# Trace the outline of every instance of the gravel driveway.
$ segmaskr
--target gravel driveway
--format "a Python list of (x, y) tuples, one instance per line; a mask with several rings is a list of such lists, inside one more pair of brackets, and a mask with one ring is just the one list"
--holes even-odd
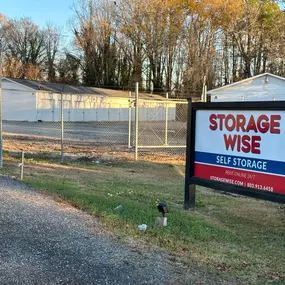
[(120, 241), (104, 231), (103, 227), (97, 219), (61, 201), (57, 201), (52, 197), (39, 193), (16, 180), (5, 176), (0, 176), (0, 284), (21, 285), (31, 284), (40, 285), (58, 284), (83, 285), (93, 284), (98, 285), (139, 285), (144, 284), (153, 285), (204, 285), (208, 284), (215, 285), (235, 285), (236, 281), (208, 272), (207, 268), (191, 264), (187, 268), (180, 263), (172, 262), (175, 258), (156, 248), (147, 248), (133, 241), (127, 242)]
[(169, 260), (169, 256), (158, 250), (148, 250), (136, 245), (124, 243), (103, 233), (102, 228), (95, 218), (52, 198), (39, 193), (29, 188), (22, 183), (7, 177), (0, 177), (0, 284), (102, 284), (120, 284), (124, 285), (131, 284), (180, 284), (179, 280), (181, 277)]

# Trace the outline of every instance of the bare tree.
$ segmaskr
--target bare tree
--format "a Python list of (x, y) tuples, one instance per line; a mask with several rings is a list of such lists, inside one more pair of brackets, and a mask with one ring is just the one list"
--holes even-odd
[(47, 71), (47, 79), (52, 81), (56, 80), (78, 84), (82, 78), (84, 85), (123, 88), (133, 88), (135, 82), (139, 81), (141, 88), (159, 93), (170, 91), (176, 97), (179, 92), (184, 95), (200, 95), (204, 83), (212, 88), (267, 71), (281, 75), (285, 75), (285, 45), (284, 40), (285, 14), (275, 0), (257, 0), (251, 1), (237, 0), (233, 1), (215, 0), (200, 1), (192, 0), (118, 0), (114, 1), (98, 0), (77, 0), (74, 9), (74, 21), (73, 25), (74, 43), (73, 50), (69, 49), (63, 58), (59, 59), (61, 33), (59, 29), (50, 24), (42, 31), (29, 18), (15, 20), (0, 18), (0, 35), (4, 49), (4, 72), (7, 76), (45, 80), (44, 71)]
[(13, 70), (8, 66), (4, 65), (4, 69), (10, 69), (10, 75), (17, 76), (17, 77), (26, 78), (37, 79), (40, 75), (41, 65), (44, 61), (44, 35), (34, 23), (30, 19), (26, 18), (23, 18), (19, 20), (13, 20), (9, 19), (6, 24), (4, 32), (4, 39), (6, 43), (7, 47), (5, 53), (6, 61), (3, 62), (9, 64), (12, 62), (19, 61), (14, 67), (19, 69)]
[(116, 60), (116, 47), (114, 44), (113, 30), (111, 20), (111, 12), (112, 6), (104, 1), (94, 0), (78, 0), (77, 4), (74, 8), (76, 21), (73, 30), (75, 37), (77, 46), (80, 48), (83, 54), (83, 79), (85, 84), (93, 86), (100, 86), (113, 85), (115, 80), (115, 72), (116, 68), (115, 64)]
[(131, 64), (132, 69), (131, 74), (131, 79), (130, 85), (133, 86), (135, 82), (139, 82), (142, 87), (143, 75), (142, 77), (143, 69), (143, 64), (146, 57), (144, 50), (143, 43), (143, 33), (142, 29), (143, 23), (142, 14), (145, 9), (147, 5), (147, 1), (129, 0), (125, 0), (123, 1), (116, 1), (116, 17), (115, 22), (117, 23), (118, 29), (116, 36), (116, 41), (120, 48), (125, 54), (126, 57)]
[(62, 34), (60, 28), (56, 27), (52, 24), (48, 23), (46, 27), (43, 31), (44, 36), (45, 58), (45, 63), (47, 71), (48, 78), (46, 78), (50, 81), (55, 81), (56, 79), (56, 59), (59, 52), (60, 40), (61, 42)]

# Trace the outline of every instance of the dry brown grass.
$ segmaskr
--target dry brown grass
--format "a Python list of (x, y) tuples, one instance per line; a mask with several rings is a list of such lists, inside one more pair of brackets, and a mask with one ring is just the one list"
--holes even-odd
[[(120, 145), (106, 145), (99, 143), (94, 144), (94, 142), (71, 139), (65, 139), (64, 146), (64, 153), (67, 158), (72, 157), (87, 157), (91, 160), (114, 161), (130, 161), (134, 160), (134, 149), (129, 150), (127, 147)], [(13, 153), (23, 151), (27, 153), (44, 153), (56, 155), (60, 155), (61, 151), (61, 144), (60, 140), (52, 137), (41, 136), (19, 135), (21, 134), (4, 133), (4, 145), (3, 147), (4, 151), (11, 152)], [(159, 150), (155, 151), (151, 150), (140, 150), (139, 155), (139, 160), (144, 161), (148, 161), (162, 163), (178, 164), (183, 165), (185, 162), (185, 153), (175, 153), (168, 150), (164, 152)]]

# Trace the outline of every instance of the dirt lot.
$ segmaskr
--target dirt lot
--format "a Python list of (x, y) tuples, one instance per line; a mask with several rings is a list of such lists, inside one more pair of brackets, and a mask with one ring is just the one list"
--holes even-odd
[[(128, 148), (128, 142), (129, 134), (127, 122), (101, 122), (79, 123), (71, 123), (69, 122), (64, 124), (64, 152), (66, 156), (72, 155), (93, 156), (96, 158), (103, 156), (126, 159), (133, 159), (134, 155), (134, 150)], [(61, 126), (60, 122), (19, 122), (3, 121), (4, 141), (4, 150), (9, 151), (42, 152), (53, 152), (59, 154), (61, 150)], [(152, 160), (156, 159), (161, 161), (184, 160), (185, 154), (186, 132), (186, 126), (184, 122), (169, 122), (167, 126), (167, 135), (165, 131), (165, 122), (140, 122), (139, 129), (139, 145), (147, 146), (152, 145), (165, 146), (165, 148), (153, 149), (139, 149), (140, 159)], [(132, 125), (131, 145), (134, 145), (134, 123)], [(183, 146), (180, 148), (172, 148), (173, 145)]]
[[(64, 122), (64, 137), (71, 140), (83, 140), (92, 142), (121, 144), (127, 146), (128, 144), (128, 136), (129, 132), (128, 127), (128, 122)], [(167, 128), (169, 146), (175, 144), (182, 145), (185, 145), (186, 131), (186, 123), (180, 122), (174, 122), (170, 121), (166, 127), (164, 122), (139, 122), (139, 134), (140, 144), (151, 145), (160, 145), (164, 144), (165, 136), (165, 128)], [(50, 137), (59, 139), (61, 135), (61, 122), (27, 122), (3, 121), (3, 129), (4, 133), (8, 133), (21, 135), (38, 136)], [(132, 124), (132, 136), (134, 133), (134, 121)]]
[[(98, 142), (106, 142), (108, 141), (114, 143), (127, 144), (128, 134), (128, 127), (127, 123), (120, 122), (112, 123), (114, 122), (102, 123), (98, 122), (94, 123), (72, 123), (68, 122), (64, 124), (64, 137), (68, 139)], [(3, 129), (4, 133), (8, 133), (20, 135), (39, 136), (60, 139), (61, 133), (61, 122), (27, 122), (3, 121)]]

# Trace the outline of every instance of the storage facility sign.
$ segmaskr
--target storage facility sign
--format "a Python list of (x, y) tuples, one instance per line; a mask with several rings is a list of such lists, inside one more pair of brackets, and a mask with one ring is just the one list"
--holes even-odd
[(262, 199), (285, 203), (285, 102), (233, 102), (211, 103), (190, 103), (188, 110), (187, 145), (184, 208), (195, 207), (195, 188), (190, 185), (199, 185), (208, 187), (213, 189), (236, 193)]
[(285, 194), (285, 111), (232, 111), (220, 110), (216, 111), (202, 110), (197, 110), (196, 115), (195, 153), (194, 170), (194, 176), (220, 182), (267, 191)]

